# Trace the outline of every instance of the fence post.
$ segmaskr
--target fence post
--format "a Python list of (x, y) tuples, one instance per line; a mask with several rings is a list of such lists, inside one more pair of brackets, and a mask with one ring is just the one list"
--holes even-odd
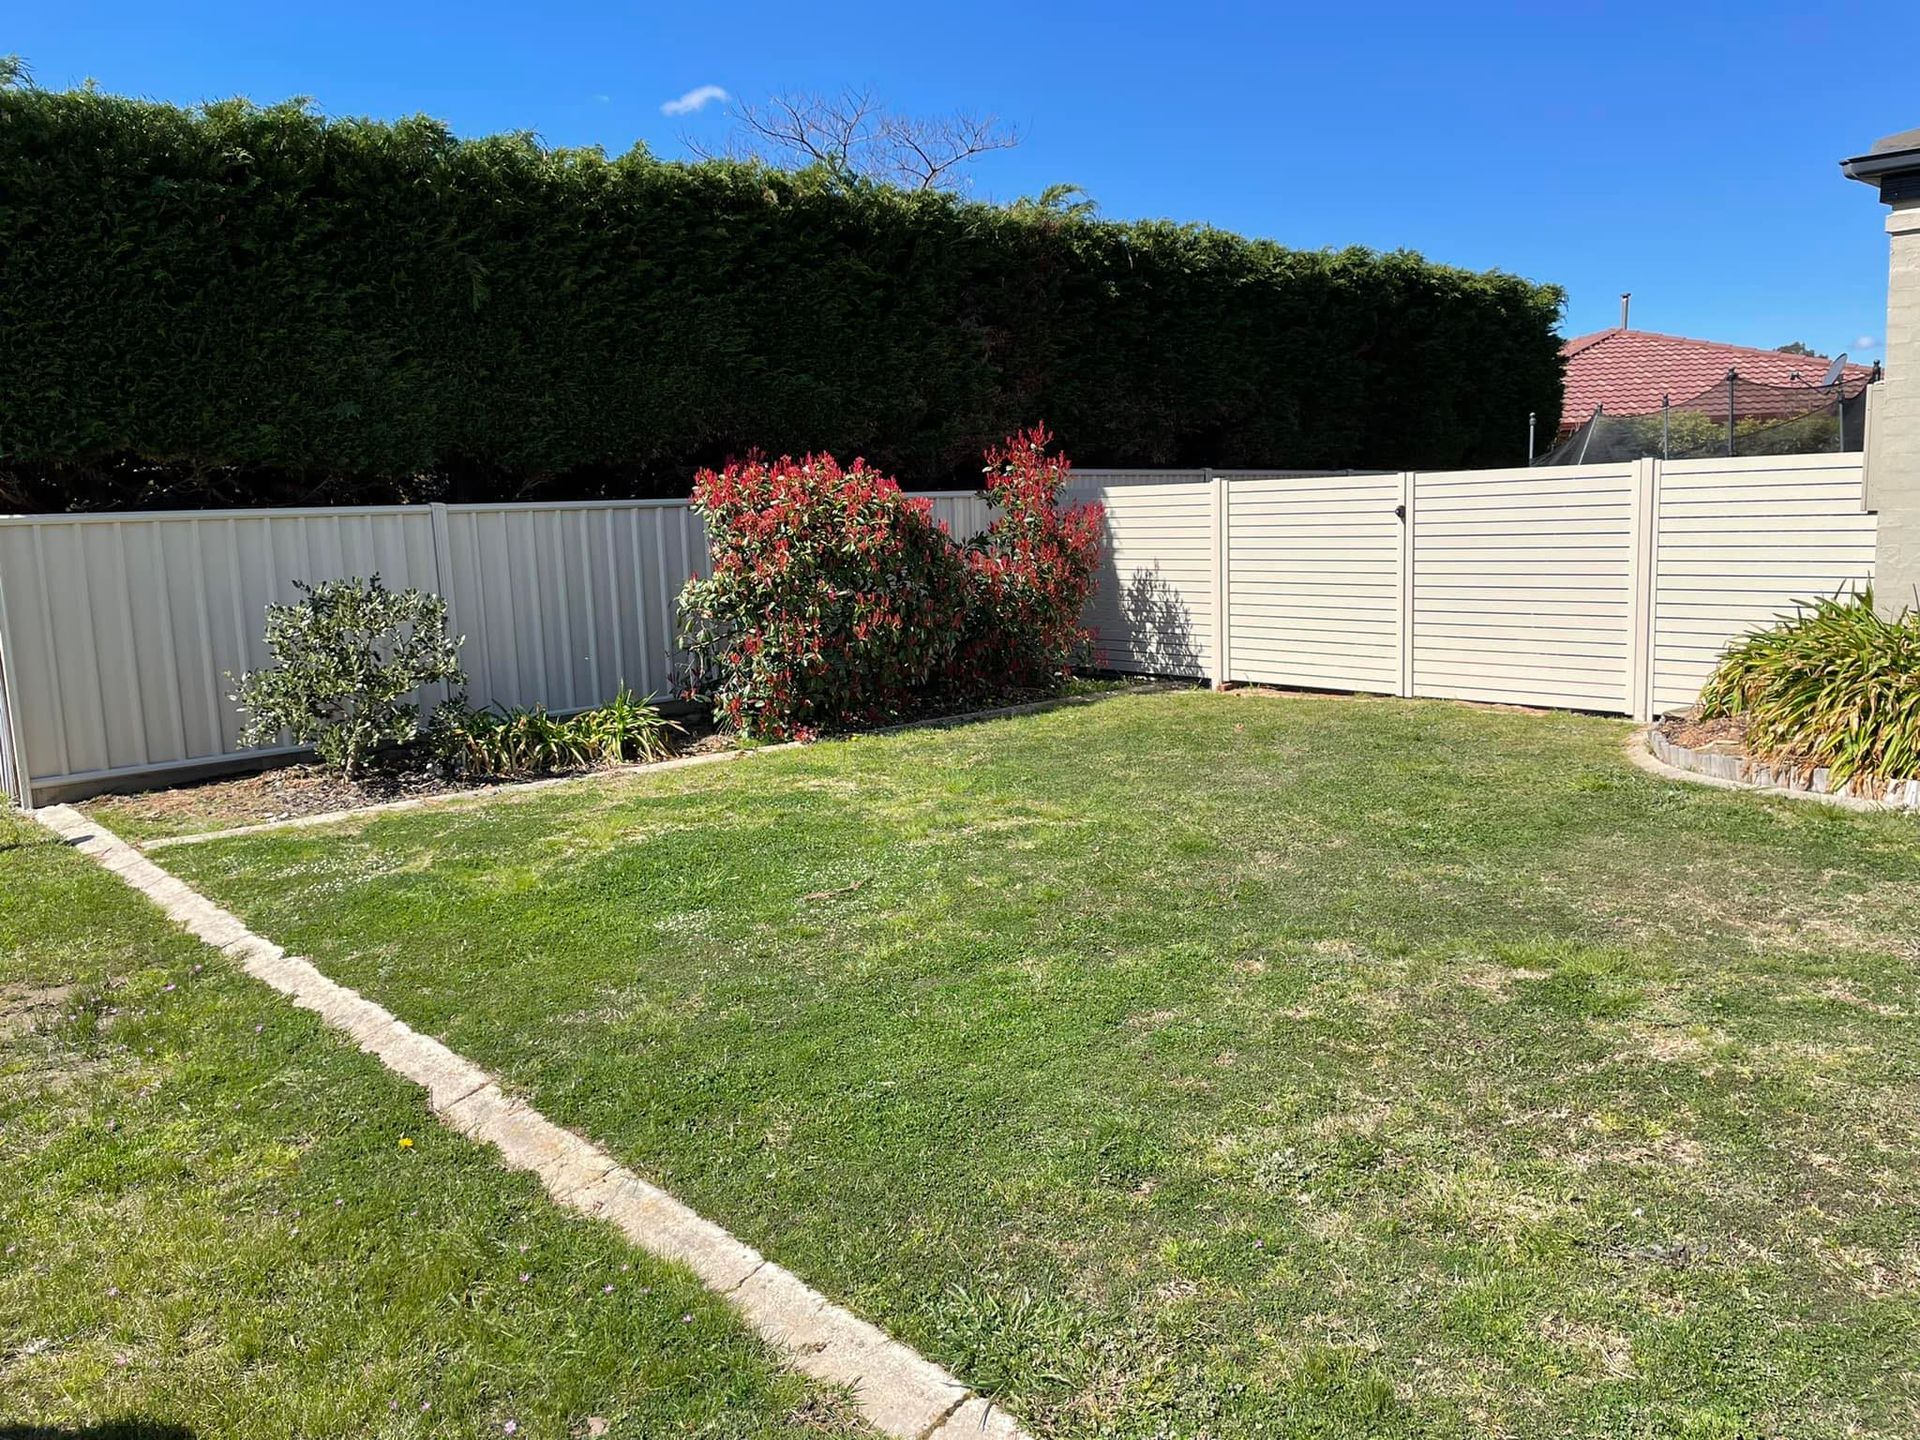
[(1230, 519), (1230, 481), (1208, 467), (1202, 472), (1211, 492), (1211, 533), (1213, 637), (1212, 689), (1225, 689), (1231, 677), (1230, 638), (1231, 634)]
[(32, 808), (33, 798), (23, 722), (18, 703), (16, 690), (10, 686), (7, 669), (8, 658), (12, 653), (8, 631), (3, 581), (0, 581), (0, 782), (0, 794), (8, 795), (24, 808)]
[(1657, 613), (1657, 528), (1661, 461), (1644, 457), (1634, 463), (1630, 564), (1630, 654), (1626, 710), (1635, 721), (1647, 722), (1653, 719), (1653, 682), (1655, 633)]
[(1399, 696), (1411, 699), (1414, 693), (1414, 537), (1416, 490), (1416, 472), (1400, 472), (1401, 499), (1399, 507), (1401, 552), (1399, 569), (1400, 615), (1398, 628), (1399, 650)]

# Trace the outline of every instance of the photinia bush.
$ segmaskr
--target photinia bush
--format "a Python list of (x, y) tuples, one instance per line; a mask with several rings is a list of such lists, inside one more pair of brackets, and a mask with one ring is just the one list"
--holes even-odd
[(984, 491), (999, 513), (990, 528), (966, 548), (971, 581), (967, 627), (955, 660), (956, 678), (1003, 688), (1042, 686), (1062, 677), (1084, 652), (1089, 638), (1079, 619), (1094, 590), (1101, 553), (1103, 507), (1096, 503), (1062, 507), (1071, 467), (1065, 456), (1049, 453), (1052, 434), (1036, 425), (986, 452)]
[(699, 474), (691, 501), (709, 530), (712, 577), (691, 579), (681, 595), (683, 640), (693, 661), (695, 688), (706, 694), (720, 719), (759, 739), (809, 738), (822, 729), (883, 722), (905, 713), (917, 694), (943, 674), (958, 642), (967, 596), (966, 572), (958, 546), (932, 520), (930, 502), (908, 498), (894, 480), (856, 461), (845, 470), (830, 456), (754, 460)]
[(683, 641), (693, 662), (693, 690), (711, 700), (719, 719), (759, 739), (808, 738), (822, 730), (886, 722), (945, 701), (969, 700), (1052, 684), (1067, 672), (1085, 640), (1078, 618), (1092, 592), (1100, 553), (1100, 506), (1061, 507), (1070, 464), (1048, 450), (1052, 436), (1038, 426), (987, 452), (984, 490), (999, 513), (986, 533), (962, 546), (931, 520), (931, 503), (904, 495), (895, 481), (857, 461), (845, 470), (829, 455), (750, 461), (699, 474), (692, 503), (707, 525), (714, 573), (690, 580), (681, 597)]

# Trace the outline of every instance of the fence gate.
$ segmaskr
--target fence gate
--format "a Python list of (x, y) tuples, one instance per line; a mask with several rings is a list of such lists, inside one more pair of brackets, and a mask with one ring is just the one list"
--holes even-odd
[(1412, 474), (1410, 486), (1409, 689), (1411, 695), (1632, 714), (1642, 713), (1645, 668), (1642, 642), (1651, 512), (1651, 462), (1633, 461), (1593, 466)]
[(1222, 477), (1215, 480), (1225, 536), (1222, 565), (1227, 606), (1225, 674), (1232, 680), (1319, 689), (1396, 694), (1402, 682), (1402, 477), (1398, 474)]

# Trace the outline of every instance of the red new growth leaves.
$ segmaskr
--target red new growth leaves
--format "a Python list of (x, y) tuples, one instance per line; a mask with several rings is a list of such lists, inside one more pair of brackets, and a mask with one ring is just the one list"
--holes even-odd
[(930, 520), (930, 503), (905, 496), (895, 481), (856, 462), (844, 469), (830, 456), (750, 461), (699, 474), (692, 501), (709, 529), (713, 576), (690, 581), (680, 599), (696, 681), (723, 720), (760, 739), (807, 738), (821, 730), (884, 722), (923, 708), (946, 692), (970, 696), (1045, 683), (1064, 674), (1081, 639), (1077, 617), (1091, 591), (1099, 553), (1099, 508), (1057, 509), (1068, 471), (1066, 460), (1045, 454), (1049, 436), (1037, 427), (989, 453), (986, 490), (1001, 512), (989, 532), (963, 547)]
[(968, 562), (974, 578), (968, 633), (959, 658), (966, 671), (1011, 686), (1038, 686), (1064, 676), (1089, 639), (1079, 618), (1093, 591), (1100, 557), (1104, 510), (1098, 503), (1061, 508), (1071, 468), (1066, 457), (1047, 453), (1052, 434), (1037, 425), (987, 452), (984, 491), (999, 513), (991, 527), (968, 548)]

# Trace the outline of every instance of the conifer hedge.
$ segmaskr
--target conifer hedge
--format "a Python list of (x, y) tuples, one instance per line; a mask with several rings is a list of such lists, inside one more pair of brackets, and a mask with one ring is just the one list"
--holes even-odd
[(1410, 253), (1302, 252), (1197, 226), (1100, 221), (754, 167), (545, 148), (524, 134), (460, 140), (434, 120), (331, 120), (296, 102), (263, 108), (238, 100), (189, 109), (86, 91), (51, 92), (17, 84), (0, 87), (0, 510), (685, 494), (698, 467), (751, 451), (859, 453), (914, 487), (976, 481), (983, 444), (1042, 418), (1084, 465), (1441, 467), (1520, 462), (1528, 410), (1551, 435), (1561, 400), (1557, 287), (1433, 265)]

